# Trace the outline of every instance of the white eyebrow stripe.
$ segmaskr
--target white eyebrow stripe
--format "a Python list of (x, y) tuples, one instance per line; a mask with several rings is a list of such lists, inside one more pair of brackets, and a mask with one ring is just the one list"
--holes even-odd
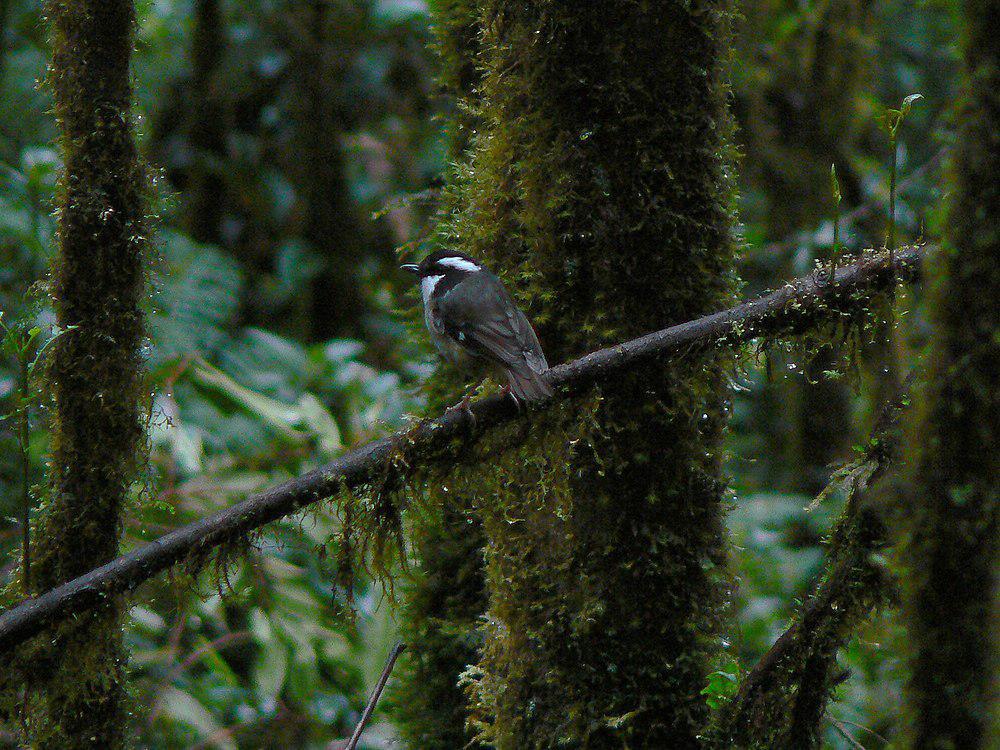
[(438, 265), (459, 270), (472, 272), (480, 270), (480, 266), (473, 262), (457, 257), (446, 257), (437, 261)]
[(433, 276), (428, 276), (421, 278), (421, 291), (424, 304), (427, 305), (428, 302), (437, 284), (445, 276), (441, 275), (437, 275)]

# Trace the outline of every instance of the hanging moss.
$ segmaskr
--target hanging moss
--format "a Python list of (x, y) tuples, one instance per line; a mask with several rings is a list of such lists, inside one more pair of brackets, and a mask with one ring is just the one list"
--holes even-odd
[[(734, 287), (725, 91), (720, 72), (731, 9), (728, 3), (618, 2), (571, 4), (541, 1), (479, 4), (483, 35), (477, 133), (468, 162), (455, 186), (454, 212), (441, 231), (448, 243), (488, 262), (502, 275), (533, 317), (551, 362), (723, 307)], [(705, 719), (702, 687), (720, 604), (713, 572), (721, 558), (719, 439), (725, 416), (720, 362), (711, 355), (694, 364), (630, 373), (607, 387), (592, 441), (570, 449), (565, 467), (519, 452), (476, 478), (487, 537), (487, 577), (491, 600), (483, 657), (467, 677), (482, 738), (500, 748), (599, 747), (691, 747)], [(564, 454), (573, 430), (557, 423), (547, 432), (547, 456)]]
[(995, 380), (1000, 369), (1000, 316), (996, 302), (1000, 293), (1000, 189), (1000, 40), (996, 32), (1000, 17), (995, 1), (966, 0), (963, 4), (966, 26), (962, 45), (965, 69), (965, 97), (958, 113), (959, 142), (954, 159), (952, 200), (946, 226), (947, 242), (930, 272), (936, 286), (931, 311), (934, 328), (922, 406), (911, 426), (910, 491), (899, 509), (906, 585), (904, 611), (912, 651), (907, 696), (910, 724), (907, 746), (920, 749), (986, 748), (991, 713), (999, 710), (992, 688), (991, 657), (998, 645), (992, 604), (1000, 561), (1000, 494), (996, 485), (1000, 470), (1000, 411)]
[[(49, 77), (65, 167), (58, 194), (59, 252), (53, 268), (53, 302), (60, 326), (69, 330), (52, 347), (48, 375), (53, 402), (48, 498), (37, 525), (32, 587), (37, 594), (111, 560), (116, 555), (130, 485), (135, 481), (143, 442), (140, 344), (143, 336), (144, 259), (147, 241), (147, 178), (136, 151), (131, 112), (130, 60), (135, 20), (130, 0), (54, 0), (46, 7), (51, 26), (52, 60)], [(115, 598), (46, 634), (16, 655), (6, 657), (5, 714), (10, 719), (12, 705), (19, 706), (33, 748), (116, 748), (123, 744), (129, 723), (122, 638), (122, 602)]]

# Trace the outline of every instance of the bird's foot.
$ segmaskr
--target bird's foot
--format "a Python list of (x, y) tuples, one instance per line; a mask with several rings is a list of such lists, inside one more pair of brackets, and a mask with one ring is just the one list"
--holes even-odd
[(501, 386), (500, 390), (501, 394), (512, 399), (518, 411), (521, 412), (523, 406), (522, 402), (513, 392), (510, 386), (505, 384)]
[(471, 408), (471, 404), (472, 394), (468, 391), (462, 398), (459, 403), (449, 408), (448, 411), (457, 410), (461, 412), (467, 423), (470, 430), (474, 430), (477, 424), (477, 419)]

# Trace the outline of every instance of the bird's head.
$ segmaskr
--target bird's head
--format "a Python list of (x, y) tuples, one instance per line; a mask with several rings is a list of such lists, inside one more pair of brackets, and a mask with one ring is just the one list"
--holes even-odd
[(466, 254), (450, 250), (439, 250), (427, 256), (418, 264), (404, 264), (399, 268), (414, 275), (421, 280), (435, 277), (458, 278), (481, 271), (483, 266)]

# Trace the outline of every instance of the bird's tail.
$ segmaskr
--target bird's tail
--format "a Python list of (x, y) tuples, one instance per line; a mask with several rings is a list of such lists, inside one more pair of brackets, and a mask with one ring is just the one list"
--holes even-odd
[(526, 402), (532, 402), (544, 399), (552, 395), (553, 391), (550, 385), (542, 378), (541, 374), (527, 367), (515, 369), (506, 369), (506, 374), (511, 392), (519, 399)]

